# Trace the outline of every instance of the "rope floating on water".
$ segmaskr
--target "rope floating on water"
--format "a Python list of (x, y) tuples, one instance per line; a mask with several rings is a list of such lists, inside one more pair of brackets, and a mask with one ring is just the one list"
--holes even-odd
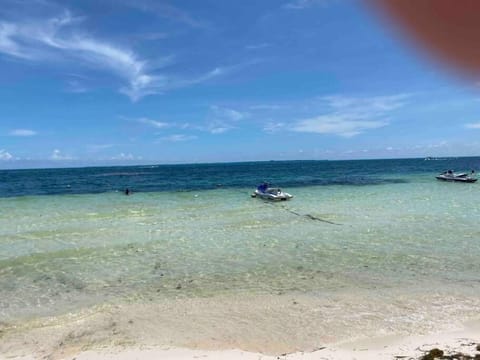
[[(334, 225), (338, 225), (339, 226), (344, 224), (337, 223), (327, 220), (320, 218), (310, 214), (301, 214), (290, 209), (284, 206), (281, 206), (282, 209), (295, 215), (301, 217), (305, 217), (311, 220), (323, 222)], [(271, 202), (267, 200), (266, 199), (265, 203), (271, 206), (275, 204)], [(250, 196), (254, 197), (253, 194)]]
[(315, 221), (319, 221), (334, 225), (343, 225), (338, 223), (337, 223), (327, 220), (314, 216), (310, 214), (301, 214), (289, 209), (285, 207), (281, 207), (285, 210), (297, 216), (304, 217), (308, 218)]

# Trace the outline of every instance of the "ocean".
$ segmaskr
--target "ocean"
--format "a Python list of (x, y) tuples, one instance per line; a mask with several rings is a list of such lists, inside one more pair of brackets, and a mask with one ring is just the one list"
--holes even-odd
[[(0, 334), (17, 333), (20, 325), (29, 329), (52, 317), (67, 325), (73, 316), (94, 310), (104, 315), (127, 307), (130, 315), (142, 306), (143, 312), (134, 321), (144, 327), (146, 319), (158, 317), (158, 307), (145, 310), (146, 304), (171, 304), (172, 314), (167, 323), (172, 327), (179, 318), (177, 307), (204, 301), (215, 304), (224, 316), (234, 313), (238, 322), (246, 321), (237, 312), (239, 299), (251, 299), (244, 318), (265, 329), (265, 333), (255, 333), (257, 345), (276, 334), (304, 334), (290, 337), (290, 349), (316, 336), (326, 341), (345, 337), (355, 329), (367, 334), (409, 333), (469, 319), (478, 313), (480, 301), (480, 184), (449, 183), (436, 180), (435, 175), (446, 170), (467, 171), (480, 168), (480, 157), (464, 158), (333, 161), (276, 161), (237, 163), (19, 170), (0, 170)], [(273, 203), (249, 196), (257, 185), (264, 180), (294, 195), (291, 201)], [(295, 315), (295, 320), (271, 326), (276, 314), (264, 315), (276, 307), (287, 319), (292, 313), (285, 304), (299, 304), (313, 303)], [(211, 313), (199, 311), (196, 321), (215, 327), (224, 322)], [(240, 333), (228, 335), (249, 349), (241, 339), (252, 335)], [(314, 309), (323, 316), (310, 323)], [(275, 299), (287, 299), (280, 307)], [(268, 311), (258, 303), (271, 304)], [(123, 193), (126, 188), (132, 191), (128, 197)], [(192, 345), (185, 340), (180, 345)]]

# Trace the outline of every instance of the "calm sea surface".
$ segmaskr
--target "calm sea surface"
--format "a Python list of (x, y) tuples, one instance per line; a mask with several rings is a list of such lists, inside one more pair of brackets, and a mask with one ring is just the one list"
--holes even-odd
[[(326, 292), (375, 292), (417, 287), (430, 291), (447, 286), (474, 292), (480, 290), (480, 183), (469, 184), (447, 183), (436, 180), (434, 175), (445, 170), (467, 171), (480, 168), (480, 158), (456, 158), (440, 160), (407, 159), (403, 160), (256, 162), (248, 163), (23, 170), (0, 171), (0, 321), (18, 321), (48, 315), (57, 315), (94, 305), (112, 302), (131, 302), (180, 296), (187, 297), (214, 296), (218, 294), (276, 294), (294, 292), (316, 295)], [(267, 181), (295, 195), (290, 202), (272, 203), (249, 197), (261, 181)], [(127, 187), (134, 192), (126, 197), (122, 191)]]

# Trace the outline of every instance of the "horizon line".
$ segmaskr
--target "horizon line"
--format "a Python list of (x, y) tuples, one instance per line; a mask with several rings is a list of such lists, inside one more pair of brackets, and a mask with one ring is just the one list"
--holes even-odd
[[(89, 165), (80, 164), (76, 166), (73, 163), (65, 166), (53, 166), (32, 167), (4, 168), (0, 167), (0, 171), (29, 170), (65, 169), (99, 168), (100, 167), (128, 167), (151, 166), (169, 166), (192, 165), (236, 164), (249, 163), (285, 162), (320, 162), (353, 161), (400, 160), (418, 160), (422, 159), (428, 161), (437, 161), (462, 158), (480, 158), (480, 155), (470, 155), (466, 156), (437, 156), (415, 157), (380, 158), (368, 158), (346, 159), (283, 159), (255, 160), (233, 161), (221, 161), (189, 162), (183, 162), (161, 163), (155, 162), (147, 163), (125, 164), (127, 163), (119, 164)], [(24, 161), (41, 162), (46, 160), (20, 160)], [(83, 161), (81, 160), (69, 160), (72, 161)]]

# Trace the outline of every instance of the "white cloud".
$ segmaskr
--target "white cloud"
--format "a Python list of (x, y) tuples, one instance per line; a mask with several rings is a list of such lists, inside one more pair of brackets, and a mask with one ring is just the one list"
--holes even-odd
[(394, 110), (403, 106), (406, 104), (406, 100), (412, 95), (408, 94), (397, 94), (399, 95), (382, 96), (366, 97), (362, 98), (358, 97), (350, 97), (337, 95), (321, 97), (320, 100), (326, 102), (328, 106), (336, 110), (343, 111), (348, 111), (350, 112), (355, 111), (356, 113), (363, 112), (368, 114), (377, 113), (382, 113)]
[(172, 134), (172, 135), (160, 138), (164, 141), (175, 142), (179, 142), (191, 140), (196, 139), (197, 137), (192, 135), (178, 134)]
[(10, 153), (3, 149), (0, 149), (0, 160), (5, 161), (7, 160), (11, 160), (13, 157)]
[(360, 98), (340, 96), (333, 96), (323, 97), (318, 100), (325, 103), (326, 107), (330, 108), (330, 112), (297, 121), (294, 125), (291, 130), (299, 132), (305, 132), (325, 134), (333, 134), (345, 137), (352, 137), (362, 133), (368, 130), (380, 128), (388, 125), (388, 113), (403, 106), (409, 95), (401, 94), (400, 95)]
[(241, 112), (233, 109), (223, 107), (215, 106), (211, 106), (209, 112), (207, 116), (207, 125), (203, 129), (208, 131), (213, 134), (219, 134), (224, 133), (238, 127), (237, 124), (241, 119), (242, 120), (249, 116), (249, 114), (245, 112)]
[(123, 153), (123, 152), (119, 154), (119, 155), (111, 157), (110, 160), (142, 160), (142, 157), (140, 156), (136, 156), (136, 157), (130, 153)]
[(0, 52), (13, 56), (35, 61), (45, 61), (53, 58), (67, 60), (72, 59), (101, 68), (108, 70), (126, 81), (127, 85), (119, 90), (128, 95), (134, 101), (148, 94), (155, 93), (161, 79), (148, 73), (147, 62), (131, 51), (89, 37), (74, 31), (73, 26), (79, 23), (81, 19), (72, 17), (67, 10), (62, 16), (51, 18), (43, 21), (13, 24), (4, 22), (0, 23)]
[(473, 129), (480, 129), (480, 122), (476, 122), (478, 123), (468, 123), (464, 125), (466, 128)]
[(211, 121), (207, 126), (208, 131), (212, 134), (221, 134), (226, 132), (235, 128), (233, 126), (216, 121)]
[[(159, 93), (176, 88), (187, 86), (203, 82), (226, 73), (229, 69), (217, 68), (193, 79), (175, 79), (159, 74), (153, 74), (153, 68), (157, 69), (172, 61), (168, 56), (166, 61), (156, 60), (154, 65), (131, 50), (93, 38), (78, 30), (78, 25), (82, 22), (82, 18), (75, 18), (66, 10), (63, 15), (45, 20), (30, 20), (23, 23), (0, 22), (0, 53), (30, 61), (75, 61), (75, 65), (92, 66), (98, 69), (103, 69), (120, 78), (125, 84), (118, 90), (129, 97), (132, 101), (136, 101), (145, 96)], [(70, 90), (74, 92), (82, 92), (87, 90), (79, 82), (69, 82)]]
[(9, 133), (10, 136), (16, 136), (23, 137), (34, 136), (38, 133), (36, 131), (28, 129), (13, 129), (15, 130), (11, 130)]
[(301, 132), (306, 132), (324, 134), (333, 134), (345, 137), (352, 137), (370, 129), (380, 128), (387, 125), (388, 123), (384, 121), (351, 120), (347, 117), (343, 115), (324, 115), (299, 121), (293, 128), (294, 131)]
[(147, 118), (141, 118), (137, 119), (137, 122), (141, 123), (154, 127), (158, 129), (164, 128), (170, 126), (170, 124), (165, 122), (158, 121)]
[(234, 67), (229, 68), (221, 67), (217, 67), (212, 70), (204, 74), (191, 79), (182, 80), (178, 80), (171, 84), (170, 83), (171, 88), (175, 88), (193, 85), (207, 81), (214, 78), (225, 74), (231, 71)]
[(248, 114), (244, 113), (231, 109), (222, 107), (215, 106), (211, 106), (210, 109), (212, 112), (214, 117), (224, 120), (231, 121), (238, 121), (246, 117), (247, 115)]
[(56, 149), (55, 148), (52, 152), (51, 157), (50, 155), (50, 160), (71, 160), (74, 158), (70, 156), (62, 154), (60, 150)]
[(19, 46), (11, 38), (16, 32), (16, 27), (12, 24), (4, 23), (0, 23), (0, 51), (16, 57), (29, 58), (21, 50), (20, 52)]
[(268, 122), (264, 127), (264, 131), (271, 133), (277, 132), (282, 130), (285, 129), (286, 125), (286, 123), (280, 122)]

